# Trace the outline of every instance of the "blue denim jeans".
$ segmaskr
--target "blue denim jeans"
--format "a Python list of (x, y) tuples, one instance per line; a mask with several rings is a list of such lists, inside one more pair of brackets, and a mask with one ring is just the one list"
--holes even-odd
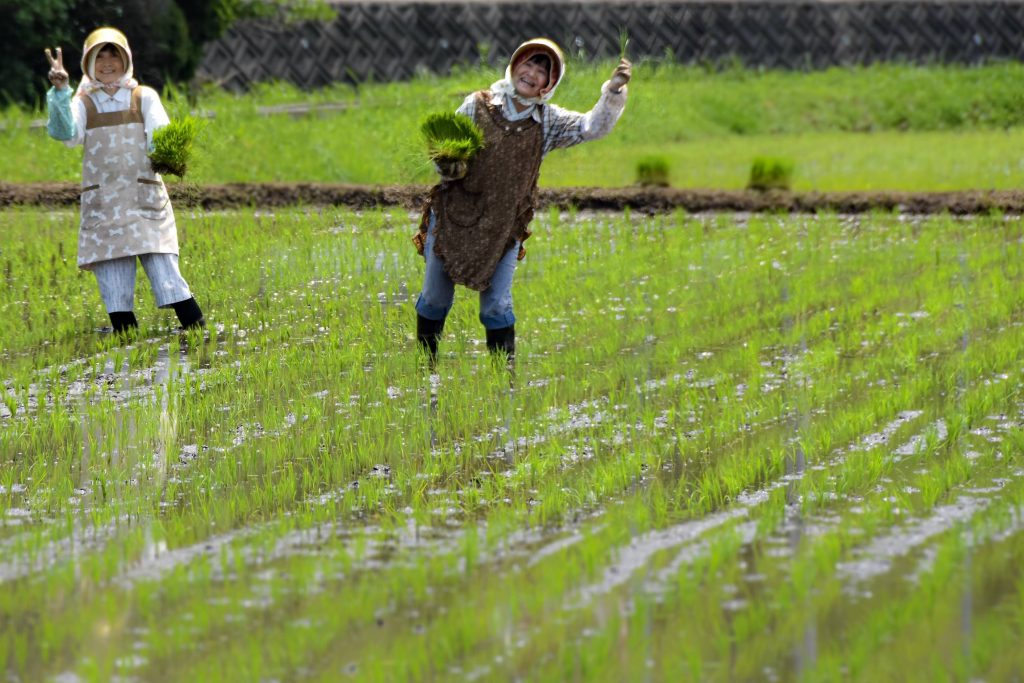
[[(442, 261), (435, 255), (433, 250), (436, 232), (436, 216), (431, 213), (424, 251), (426, 266), (423, 287), (415, 306), (418, 315), (431, 320), (445, 320), (454, 302), (454, 283), (444, 270)], [(487, 330), (500, 329), (513, 325), (515, 321), (511, 291), (513, 276), (516, 268), (519, 245), (518, 241), (501, 258), (491, 279), (490, 286), (479, 293), (480, 308), (479, 319)]]
[[(134, 295), (136, 276), (136, 256), (131, 256), (99, 262), (90, 266), (96, 277), (104, 304), (108, 313), (134, 311)], [(177, 302), (187, 300), (192, 296), (189, 286), (180, 273), (177, 254), (152, 253), (139, 255), (138, 259), (142, 264), (149, 280), (156, 304), (159, 308), (166, 308)]]

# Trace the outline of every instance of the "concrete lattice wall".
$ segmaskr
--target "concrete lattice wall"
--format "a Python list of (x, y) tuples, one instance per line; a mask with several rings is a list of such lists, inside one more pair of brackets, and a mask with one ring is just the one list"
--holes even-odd
[(329, 24), (312, 23), (283, 26), (255, 23), (240, 24), (207, 48), (198, 76), (237, 91), (261, 80), (285, 80), (310, 89), (335, 81), (402, 80), (422, 71), (445, 73), (454, 65), (484, 61), (499, 67), (522, 39), (538, 36), (552, 37), (571, 53), (587, 58), (607, 58), (618, 54), (620, 28), (629, 31), (631, 58), (668, 56), (682, 63), (714, 63), (736, 59), (748, 65), (787, 68), (816, 68), (883, 61), (966, 63), (1024, 58), (1024, 3), (1020, 2), (745, 2), (568, 2), (564, 3), (422, 2), (339, 3), (337, 20)]

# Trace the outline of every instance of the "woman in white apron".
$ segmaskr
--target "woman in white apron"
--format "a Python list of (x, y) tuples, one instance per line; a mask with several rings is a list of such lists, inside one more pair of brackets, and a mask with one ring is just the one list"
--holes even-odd
[(154, 131), (170, 122), (156, 91), (141, 85), (133, 78), (132, 56), (125, 35), (110, 27), (94, 30), (85, 41), (81, 63), (83, 79), (73, 97), (59, 47), (54, 57), (47, 48), (46, 54), (51, 66), (48, 76), (53, 86), (47, 94), (49, 135), (69, 146), (84, 145), (78, 260), (78, 267), (94, 271), (114, 332), (123, 332), (138, 326), (133, 310), (137, 258), (142, 262), (158, 307), (173, 308), (184, 330), (204, 326), (203, 314), (179, 270), (176, 225), (168, 194), (160, 175), (154, 173), (148, 156)]

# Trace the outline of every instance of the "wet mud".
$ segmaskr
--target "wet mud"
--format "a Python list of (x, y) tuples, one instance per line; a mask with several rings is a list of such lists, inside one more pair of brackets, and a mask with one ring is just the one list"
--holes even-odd
[[(1024, 191), (1013, 190), (995, 191), (910, 192), (888, 191), (841, 192), (801, 192), (624, 187), (620, 188), (542, 188), (539, 197), (541, 207), (550, 207), (621, 211), (627, 208), (644, 213), (662, 213), (680, 209), (690, 212), (723, 211), (811, 213), (822, 211), (851, 214), (879, 211), (892, 211), (910, 214), (938, 214), (969, 215), (999, 212), (1016, 214), (1024, 212)], [(169, 189), (172, 200), (179, 206), (195, 206), (210, 210), (252, 207), (280, 207), (297, 205), (342, 206), (358, 209), (388, 206), (400, 206), (414, 210), (422, 205), (430, 187), (426, 185), (351, 185), (308, 183), (278, 183), (207, 185), (171, 182)], [(25, 206), (61, 207), (77, 205), (80, 187), (74, 183), (0, 184), (0, 207)]]

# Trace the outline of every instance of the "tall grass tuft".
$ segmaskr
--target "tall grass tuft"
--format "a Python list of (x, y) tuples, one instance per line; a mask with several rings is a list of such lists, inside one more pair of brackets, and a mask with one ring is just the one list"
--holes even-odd
[(155, 131), (153, 137), (153, 150), (149, 155), (154, 171), (161, 174), (169, 174), (182, 177), (186, 174), (188, 165), (191, 159), (195, 140), (200, 130), (200, 122), (192, 116), (186, 116), (179, 119), (172, 120), (168, 125)]
[(792, 186), (794, 163), (787, 159), (767, 157), (756, 157), (751, 166), (750, 176), (747, 188), (760, 191), (775, 190), (790, 190)]
[(645, 186), (666, 187), (670, 184), (669, 180), (670, 176), (668, 160), (664, 157), (660, 156), (648, 156), (641, 159), (637, 162), (636, 175), (636, 181), (638, 185)]
[(473, 120), (464, 115), (448, 112), (439, 112), (427, 116), (421, 126), (421, 131), (426, 141), (430, 158), (433, 162), (450, 161), (468, 161), (484, 147), (483, 133)]

